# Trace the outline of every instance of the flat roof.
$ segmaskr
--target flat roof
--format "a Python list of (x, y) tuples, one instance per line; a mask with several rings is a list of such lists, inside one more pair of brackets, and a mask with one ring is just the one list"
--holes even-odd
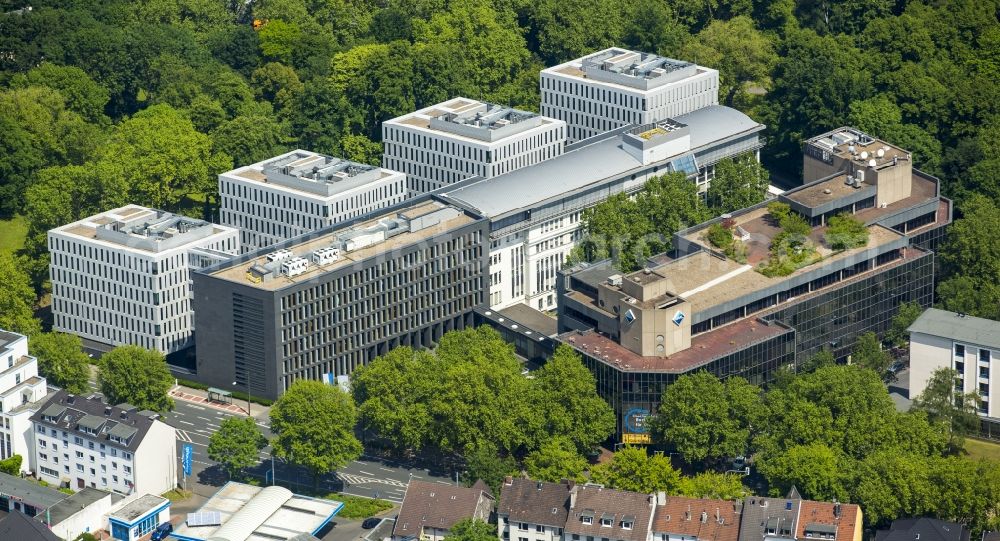
[[(494, 218), (547, 201), (628, 173), (646, 166), (624, 149), (619, 134), (612, 132), (554, 158), (498, 176), (467, 184), (445, 193), (445, 197), (463, 202), (479, 210), (489, 217)], [(690, 131), (691, 149), (681, 155), (697, 151), (708, 144), (741, 134), (760, 130), (765, 127), (737, 110), (723, 106), (709, 106), (673, 119), (687, 125)], [(678, 157), (670, 156), (664, 163)]]
[(246, 278), (250, 267), (266, 265), (267, 255), (279, 250), (278, 246), (260, 250), (234, 264), (227, 264), (208, 271), (208, 275), (229, 281), (243, 283), (264, 290), (273, 291), (310, 280), (333, 271), (441, 234), (474, 222), (478, 219), (463, 209), (433, 199), (425, 199), (408, 207), (400, 208), (377, 215), (355, 224), (325, 231), (317, 236), (306, 235), (279, 249), (289, 250), (293, 257), (303, 257), (322, 248), (330, 247), (337, 239), (338, 235), (357, 230), (362, 230), (379, 225), (380, 221), (404, 214), (409, 217), (416, 218), (447, 208), (458, 210), (456, 216), (416, 231), (407, 231), (359, 249), (343, 252), (337, 261), (323, 265), (310, 264), (304, 272), (292, 277), (281, 274), (269, 280), (253, 282)]
[(718, 71), (690, 62), (661, 56), (656, 54), (631, 50), (619, 47), (610, 47), (542, 70), (541, 74), (558, 74), (586, 80), (595, 84), (610, 86), (638, 93), (649, 93), (674, 83), (681, 82), (703, 73)]
[(500, 314), (528, 328), (545, 336), (553, 336), (557, 334), (557, 320), (523, 303), (521, 303), (496, 311)]
[(566, 123), (560, 120), (542, 116), (538, 113), (519, 109), (504, 105), (459, 96), (431, 106), (385, 121), (384, 125), (405, 125), (440, 136), (475, 144), (490, 144), (532, 130)]
[(66, 234), (92, 243), (108, 245), (120, 249), (153, 254), (172, 249), (184, 247), (192, 243), (220, 234), (236, 234), (236, 229), (177, 214), (135, 205), (122, 207), (97, 214), (53, 229), (50, 233)]
[(144, 516), (150, 512), (169, 502), (168, 499), (156, 495), (146, 494), (116, 510), (108, 515), (113, 519), (118, 519), (127, 523), (131, 523)]
[(292, 151), (222, 173), (220, 177), (245, 180), (291, 194), (322, 199), (342, 196), (385, 178), (404, 175), (402, 173), (387, 169), (301, 149)]
[[(666, 357), (643, 356), (632, 351), (606, 336), (593, 330), (568, 332), (559, 335), (558, 339), (584, 354), (601, 359), (605, 363), (615, 367), (624, 372), (651, 372), (684, 373), (731, 353), (745, 348), (753, 344), (795, 331), (776, 323), (766, 323), (755, 318), (745, 318), (730, 324), (719, 327), (692, 337), (690, 347)], [(605, 354), (609, 359), (602, 359)]]
[(287, 540), (304, 533), (311, 534), (319, 530), (335, 516), (343, 506), (343, 502), (312, 498), (293, 494), (289, 490), (279, 486), (259, 487), (230, 481), (221, 488), (199, 509), (198, 513), (218, 512), (221, 517), (221, 525), (190, 526), (185, 523), (175, 529), (173, 536), (183, 540), (205, 541), (216, 535), (224, 535), (228, 541), (273, 541), (277, 539)]
[(928, 308), (920, 316), (907, 330), (911, 333), (920, 333), (993, 349), (1000, 349), (1000, 321), (992, 320), (934, 308)]
[(66, 499), (67, 495), (52, 488), (44, 487), (33, 481), (9, 475), (4, 473), (0, 473), (0, 494), (13, 496), (29, 504), (43, 509), (47, 509)]
[(85, 488), (69, 496), (60, 502), (50, 508), (48, 518), (44, 513), (36, 517), (41, 520), (50, 519), (52, 524), (58, 524), (78, 513), (82, 511), (87, 507), (100, 500), (111, 495), (110, 492), (90, 487)]

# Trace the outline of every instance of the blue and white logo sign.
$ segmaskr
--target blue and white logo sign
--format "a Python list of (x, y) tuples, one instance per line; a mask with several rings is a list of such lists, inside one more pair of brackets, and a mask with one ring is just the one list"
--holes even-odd
[(191, 475), (192, 471), (193, 446), (189, 444), (185, 444), (182, 448), (182, 465), (185, 475)]
[(685, 315), (682, 311), (678, 310), (674, 315), (672, 319), (672, 321), (676, 326), (680, 326), (682, 322), (683, 322), (685, 318)]
[(636, 318), (634, 312), (630, 309), (629, 309), (625, 312), (624, 317), (624, 319), (627, 324), (631, 324)]
[(644, 408), (632, 408), (626, 412), (623, 419), (626, 433), (643, 434), (648, 432), (648, 428), (646, 422), (650, 414), (649, 410)]

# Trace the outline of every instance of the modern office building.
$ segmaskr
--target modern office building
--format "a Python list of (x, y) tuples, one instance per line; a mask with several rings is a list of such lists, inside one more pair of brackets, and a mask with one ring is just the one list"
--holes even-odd
[(247, 389), (256, 396), (276, 398), (298, 378), (331, 381), (399, 345), (430, 346), (445, 332), (472, 324), (472, 308), (484, 302), (487, 221), (473, 211), (425, 196), (391, 212), (324, 229), (198, 272), (194, 279), (194, 302), (197, 321), (197, 379), (217, 387)]
[(113, 406), (107, 404), (101, 395), (75, 396), (63, 390), (53, 395), (31, 419), (34, 425), (34, 451), (38, 477), (51, 484), (77, 490), (87, 487), (128, 495), (135, 493), (161, 494), (176, 487), (178, 458), (175, 429), (159, 420), (156, 412), (140, 411), (128, 404)]
[(411, 195), (426, 193), (471, 177), (490, 178), (553, 158), (563, 152), (566, 136), (566, 122), (505, 106), (459, 97), (384, 122), (382, 126), (384, 152), (382, 165), (406, 174)]
[(192, 312), (190, 271), (228, 258), (238, 250), (238, 234), (235, 229), (135, 205), (130, 205), (93, 216), (49, 231), (48, 236), (54, 329), (107, 345), (131, 344), (166, 353), (172, 353), (193, 345), (194, 316)]
[(241, 254), (248, 252), (350, 219), (400, 203), (406, 198), (407, 189), (403, 173), (301, 150), (296, 150), (261, 162), (235, 169), (219, 175), (220, 223), (239, 230)]
[(46, 379), (38, 375), (37, 359), (28, 354), (28, 337), (19, 334), (0, 330), (0, 461), (17, 454), (22, 457), (21, 472), (34, 471), (32, 447), (33, 443), (31, 417), (39, 408), (47, 393)]
[(543, 115), (565, 121), (568, 127), (568, 141), (574, 142), (629, 125), (641, 125), (678, 117), (701, 108), (718, 104), (719, 71), (691, 63), (650, 54), (613, 47), (542, 70), (540, 74), (541, 111)]
[(914, 398), (924, 391), (930, 378), (938, 368), (951, 368), (957, 372), (955, 387), (956, 393), (977, 393), (979, 397), (978, 412), (980, 416), (983, 436), (1000, 440), (1000, 370), (992, 370), (992, 359), (1000, 359), (1000, 322), (937, 309), (929, 308), (909, 327), (910, 339), (910, 358), (909, 385), (910, 399)]
[(584, 209), (598, 204), (615, 193), (638, 193), (648, 179), (675, 171), (684, 172), (703, 192), (707, 187), (716, 163), (724, 159), (756, 152), (761, 146), (760, 133), (765, 127), (740, 112), (723, 106), (709, 106), (672, 120), (622, 129), (580, 144), (558, 157), (494, 178), (468, 182), (444, 193), (444, 197), (474, 207), (490, 219), (490, 281), (488, 299), (490, 306), (499, 309), (525, 302), (538, 310), (554, 310), (556, 276), (567, 256), (583, 235), (582, 213)]
[[(910, 300), (929, 307), (934, 287), (933, 253), (922, 246), (934, 241), (951, 218), (949, 201), (940, 197), (938, 180), (907, 167), (910, 176), (885, 187), (870, 174), (860, 185), (849, 173), (837, 172), (777, 197), (814, 226), (804, 245), (815, 252), (789, 275), (766, 275), (761, 270), (771, 260), (770, 246), (780, 229), (764, 203), (676, 233), (673, 238), (674, 254), (651, 259), (645, 269), (624, 275), (609, 261), (585, 264), (560, 272), (559, 339), (577, 349), (596, 376), (599, 393), (610, 402), (618, 415), (619, 438), (626, 443), (648, 443), (645, 418), (654, 411), (663, 390), (681, 374), (704, 369), (720, 377), (739, 375), (756, 384), (769, 380), (778, 368), (803, 361), (824, 348), (839, 358), (848, 358), (857, 336), (866, 332), (885, 332), (900, 303)], [(865, 246), (836, 250), (825, 239), (825, 219), (845, 211), (864, 223), (869, 235)], [(742, 251), (740, 256), (724, 254), (706, 239), (710, 225), (725, 222)]]

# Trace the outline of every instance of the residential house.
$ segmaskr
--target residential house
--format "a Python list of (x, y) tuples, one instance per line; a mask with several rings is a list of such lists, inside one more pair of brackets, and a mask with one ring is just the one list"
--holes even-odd
[(393, 541), (400, 541), (404, 539), (419, 539), (423, 541), (441, 541), (448, 535), (451, 527), (462, 519), (470, 518), (485, 522), (489, 522), (495, 499), (488, 486), (481, 481), (477, 481), (471, 488), (417, 480), (412, 480), (409, 484), (394, 527), (392, 537)]
[(740, 522), (743, 504), (739, 501), (689, 498), (666, 495), (661, 491), (657, 496), (657, 502), (653, 524), (653, 541), (738, 541)]
[(652, 526), (656, 499), (655, 495), (638, 493), (606, 488), (600, 485), (588, 484), (574, 486), (570, 494), (570, 507), (564, 533), (568, 541), (652, 541)]
[(875, 541), (969, 541), (972, 533), (961, 524), (925, 517), (900, 519), (893, 522), (889, 529), (876, 531)]
[(570, 496), (575, 484), (571, 482), (555, 483), (519, 478), (507, 477), (501, 490), (501, 495), (497, 510), (497, 520), (498, 536), (505, 541), (561, 541), (563, 529), (566, 524), (569, 510)]
[(788, 495), (784, 498), (750, 497), (744, 502), (738, 541), (797, 541), (816, 540), (839, 541), (861, 541), (863, 516), (859, 505), (811, 501), (802, 499), (796, 488), (792, 487)]

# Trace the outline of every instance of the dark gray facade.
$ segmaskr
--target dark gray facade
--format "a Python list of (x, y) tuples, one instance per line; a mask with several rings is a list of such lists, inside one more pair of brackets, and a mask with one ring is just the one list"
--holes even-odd
[[(364, 258), (280, 287), (262, 287), (257, 283), (219, 276), (220, 266), (195, 275), (193, 289), (196, 318), (197, 380), (219, 388), (247, 390), (257, 397), (277, 398), (297, 379), (332, 381), (335, 376), (349, 375), (353, 370), (397, 346), (430, 347), (447, 331), (473, 325), (473, 308), (483, 303), (486, 287), (488, 221), (470, 211), (461, 209), (466, 218), (460, 226), (395, 244)], [(340, 226), (289, 241), (273, 248), (291, 248), (344, 227)], [(260, 254), (251, 254), (224, 266), (245, 265)]]

